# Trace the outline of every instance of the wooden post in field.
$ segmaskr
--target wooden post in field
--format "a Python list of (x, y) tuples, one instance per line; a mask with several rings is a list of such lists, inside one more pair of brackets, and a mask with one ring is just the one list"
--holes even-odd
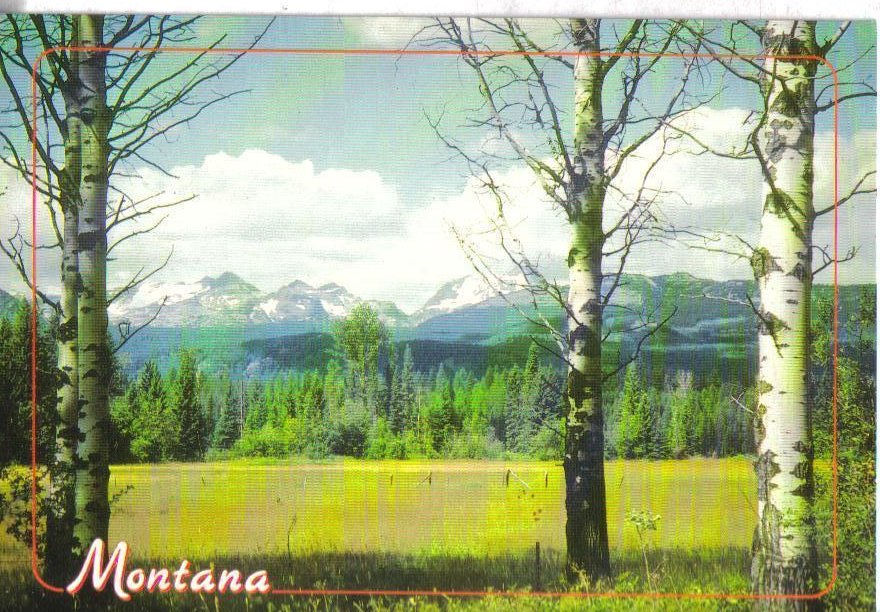
[(539, 592), (542, 588), (541, 583), (540, 546), (540, 542), (536, 540), (535, 547), (535, 567), (534, 590)]

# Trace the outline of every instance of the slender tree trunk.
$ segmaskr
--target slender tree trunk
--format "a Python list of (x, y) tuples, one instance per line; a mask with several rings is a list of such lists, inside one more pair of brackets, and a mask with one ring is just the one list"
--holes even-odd
[[(107, 539), (110, 512), (108, 498), (109, 464), (109, 422), (108, 393), (110, 362), (108, 339), (106, 276), (106, 216), (108, 177), (107, 173), (109, 114), (106, 104), (105, 78), (106, 52), (84, 51), (81, 55), (80, 71), (81, 89), (81, 148), (82, 168), (80, 180), (81, 205), (78, 240), (81, 287), (78, 303), (80, 416), (79, 420), (80, 440), (77, 450), (76, 495), (76, 521), (74, 532), (81, 553), (96, 538)], [(80, 42), (84, 46), (102, 46), (103, 16), (83, 15), (78, 17)]]
[[(571, 186), (569, 215), (571, 242), (567, 263), (569, 268), (568, 319), (567, 323), (569, 368), (566, 389), (566, 432), (564, 466), (566, 485), (566, 534), (569, 575), (583, 572), (591, 579), (607, 577), (610, 573), (604, 470), (604, 444), (602, 402), (601, 338), (602, 334), (601, 267), (604, 236), (602, 225), (605, 182), (602, 119), (602, 64), (599, 56), (577, 56), (574, 69), (575, 93), (574, 175)], [(578, 49), (586, 54), (599, 51), (599, 20), (572, 20), (572, 28)]]
[[(811, 238), (814, 215), (813, 200), (814, 79), (817, 63), (813, 60), (765, 59), (766, 118), (756, 141), (765, 173), (764, 195), (760, 245), (751, 261), (761, 296), (757, 428), (758, 526), (755, 533), (752, 572), (753, 589), (756, 593), (807, 594), (818, 591), (813, 510), (813, 459), (809, 384), (810, 356)], [(816, 53), (814, 22), (768, 21), (764, 37), (765, 55), (793, 56)], [(805, 610), (813, 606), (809, 600), (777, 600), (763, 603), (761, 609)]]
[[(47, 519), (46, 568), (47, 577), (55, 584), (65, 580), (72, 569), (73, 531), (75, 512), (74, 496), (75, 464), (78, 436), (79, 400), (78, 339), (78, 234), (80, 166), (80, 121), (79, 117), (77, 52), (70, 52), (70, 73), (65, 95), (66, 131), (63, 135), (65, 160), (60, 180), (60, 201), (63, 218), (63, 238), (60, 311), (57, 344), (57, 368), (58, 372), (56, 450), (51, 473), (51, 509)], [(71, 40), (75, 46), (78, 40), (75, 33)]]

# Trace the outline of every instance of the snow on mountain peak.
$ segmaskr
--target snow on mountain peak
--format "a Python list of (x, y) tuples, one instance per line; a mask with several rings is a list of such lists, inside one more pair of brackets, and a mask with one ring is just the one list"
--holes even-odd
[(269, 317), (273, 316), (277, 310), (279, 302), (276, 298), (271, 298), (257, 306), (261, 310)]
[[(209, 324), (223, 325), (247, 323), (262, 324), (289, 322), (321, 322), (346, 316), (362, 300), (337, 283), (329, 282), (316, 287), (297, 279), (272, 292), (264, 293), (234, 273), (225, 272), (215, 277), (207, 276), (194, 283), (179, 282), (167, 283), (145, 282), (113, 303), (108, 312), (114, 321), (128, 320), (135, 324), (150, 320), (165, 302), (155, 322), (156, 326), (179, 326)], [(380, 313), (380, 317), (390, 325), (401, 326), (417, 324), (435, 316), (480, 303), (497, 295), (479, 276), (467, 276), (447, 282), (411, 319), (392, 302), (372, 301), (367, 302)]]
[(166, 306), (190, 299), (205, 291), (206, 287), (202, 281), (191, 283), (176, 282), (163, 284), (148, 281), (139, 285), (135, 289), (124, 294), (120, 299), (113, 302), (108, 308), (108, 313), (111, 318), (123, 318), (126, 313), (152, 307), (156, 307), (164, 301)]
[(474, 275), (470, 275), (449, 282), (442, 286), (413, 316), (414, 320), (421, 322), (438, 315), (448, 313), (463, 307), (480, 303), (497, 295), (497, 291), (488, 285), (484, 279)]

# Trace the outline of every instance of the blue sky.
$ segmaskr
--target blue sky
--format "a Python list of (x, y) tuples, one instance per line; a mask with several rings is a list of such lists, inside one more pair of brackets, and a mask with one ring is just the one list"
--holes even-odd
[[(151, 190), (198, 197), (172, 213), (155, 234), (130, 241), (111, 264), (110, 285), (121, 284), (141, 266), (159, 263), (173, 242), (175, 256), (156, 281), (189, 281), (230, 270), (268, 291), (299, 278), (315, 285), (336, 281), (365, 298), (391, 299), (410, 311), (426, 300), (441, 283), (471, 271), (450, 229), (478, 232), (486, 203), (468, 179), (466, 166), (438, 141), (427, 119), (443, 115), (442, 129), (472, 151), (498, 146), (486, 129), (466, 128), (468, 112), (480, 100), (473, 76), (456, 57), (278, 55), (247, 55), (210, 87), (217, 94), (245, 88), (248, 92), (212, 108), (151, 149), (149, 157), (171, 170), (174, 180), (135, 163), (129, 170), (140, 178), (119, 183), (142, 195)], [(760, 210), (760, 174), (755, 164), (681, 155), (664, 169), (664, 181), (690, 193), (688, 208), (672, 203), (665, 214), (676, 223), (698, 219), (706, 226), (757, 236)], [(401, 48), (425, 22), (417, 19), (279, 17), (259, 46), (281, 48)], [(564, 221), (545, 203), (521, 165), (510, 162), (497, 168), (511, 187), (511, 213), (527, 247), (546, 263), (551, 275), (565, 275), (558, 263), (567, 248)], [(861, 171), (874, 167), (875, 99), (862, 97), (843, 106), (841, 116), (841, 187), (845, 192)], [(740, 262), (660, 244), (648, 244), (630, 260), (630, 272), (657, 274), (683, 270), (714, 278), (746, 277), (750, 270)], [(875, 203), (865, 196), (840, 215), (841, 245), (860, 244), (859, 260), (840, 269), (845, 283), (874, 279)], [(739, 137), (741, 121), (757, 100), (749, 85), (727, 78), (725, 91), (695, 124), (721, 146)], [(226, 32), (225, 46), (244, 46), (266, 25), (266, 17), (206, 17), (197, 28), (199, 40), (209, 42)], [(844, 66), (875, 41), (874, 23), (862, 21), (849, 31), (830, 60)], [(831, 112), (820, 118), (817, 135), (816, 197), (828, 199)], [(8, 191), (0, 200), (4, 222), (27, 213), (28, 192), (7, 173)], [(874, 82), (875, 56), (871, 51), (845, 80)], [(57, 263), (49, 252), (41, 251), (41, 276), (44, 287), (58, 283)], [(552, 78), (563, 106), (570, 96), (571, 85), (563, 72)], [(658, 78), (647, 89), (660, 104), (669, 90), (671, 81)], [(0, 287), (15, 287), (14, 275), (6, 261), (0, 263)], [(830, 242), (831, 226), (824, 220), (816, 228), (816, 242)], [(532, 22), (537, 37), (550, 36), (554, 23)], [(831, 22), (819, 24), (820, 40), (839, 25)], [(626, 26), (625, 22), (606, 22), (606, 32)], [(673, 75), (677, 65), (671, 61), (659, 74)], [(165, 68), (180, 60), (169, 55)]]

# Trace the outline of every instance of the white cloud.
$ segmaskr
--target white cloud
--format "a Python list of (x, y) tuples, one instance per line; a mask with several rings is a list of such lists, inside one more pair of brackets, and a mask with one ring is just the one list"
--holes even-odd
[[(702, 148), (694, 141), (683, 137), (666, 144), (666, 153), (645, 182), (648, 194), (662, 190), (654, 209), (666, 226), (728, 232), (755, 243), (760, 227), (762, 178), (756, 160), (737, 160), (700, 152)], [(561, 212), (553, 209), (527, 169), (518, 168), (496, 176), (509, 196), (505, 214), (531, 260), (545, 262), (548, 276), (560, 278), (566, 274), (561, 264), (568, 249), (567, 231)], [(719, 279), (751, 276), (747, 262), (730, 256), (687, 247), (682, 241), (639, 244), (630, 254), (626, 270), (651, 275), (686, 271), (696, 276)], [(841, 282), (871, 282), (874, 278), (876, 201), (872, 195), (863, 195), (841, 209), (838, 222), (838, 250), (841, 255), (856, 244), (860, 249), (858, 260), (840, 266)], [(493, 214), (494, 200), (480, 193), (473, 181), (462, 195), (434, 205), (471, 237), (480, 252), (495, 258), (502, 273), (511, 265), (495, 244), (498, 235), (487, 232), (486, 216)], [(744, 127), (751, 120), (745, 109), (701, 109), (682, 118), (676, 125), (694, 134), (702, 144), (727, 155), (742, 150)], [(847, 194), (858, 179), (874, 167), (874, 132), (866, 129), (840, 141), (840, 195)], [(649, 140), (625, 162), (613, 184), (631, 197), (641, 184), (646, 171), (664, 149), (663, 140), (659, 135)], [(819, 210), (833, 202), (833, 133), (818, 132), (815, 142), (815, 206)], [(613, 188), (606, 199), (605, 225), (608, 229), (629, 203)], [(832, 246), (833, 216), (829, 214), (818, 219), (813, 235), (818, 246)], [(818, 276), (819, 282), (831, 282), (830, 269)], [(483, 222), (472, 220), (474, 211), (481, 211)], [(613, 241), (607, 250), (619, 245)]]
[[(444, 282), (472, 271), (451, 226), (473, 241), (478, 251), (491, 259), (502, 274), (510, 271), (510, 263), (497, 246), (497, 234), (487, 233), (498, 203), (473, 179), (454, 197), (423, 193), (419, 201), (403, 202), (396, 188), (377, 172), (317, 168), (310, 160), (289, 160), (263, 151), (249, 150), (237, 157), (219, 153), (206, 157), (201, 164), (172, 168), (175, 179), (147, 168), (121, 186), (135, 198), (163, 191), (162, 202), (194, 193), (195, 200), (164, 211), (169, 217), (157, 230), (124, 243), (114, 253), (109, 269), (109, 286), (119, 286), (141, 267), (148, 270), (162, 261), (173, 244), (174, 255), (168, 267), (154, 280), (194, 282), (204, 276), (233, 271), (268, 292), (299, 278), (313, 284), (336, 282), (366, 299), (391, 299), (405, 309), (416, 309)], [(714, 156), (679, 153), (664, 159), (654, 171), (651, 186), (680, 194), (682, 199), (666, 195), (659, 206), (664, 217), (677, 225), (697, 225), (711, 229), (726, 229), (752, 239), (757, 236), (760, 216), (760, 177), (755, 162), (732, 161)], [(565, 276), (562, 264), (568, 249), (568, 232), (562, 212), (553, 208), (527, 168), (516, 166), (495, 176), (510, 197), (505, 208), (508, 223), (530, 258), (546, 265), (550, 276)], [(698, 276), (724, 278), (749, 276), (748, 267), (724, 255), (695, 251), (676, 245), (653, 243), (639, 246), (629, 260), (628, 271), (654, 275), (684, 270)], [(862, 246), (858, 261), (841, 267), (842, 282), (868, 281), (874, 278), (876, 200), (864, 195), (840, 212), (840, 252), (853, 243)], [(863, 172), (874, 167), (874, 132), (862, 131), (841, 142), (840, 191), (845, 194)], [(0, 231), (8, 239), (17, 216), (29, 231), (31, 193), (28, 184), (1, 166), (0, 177), (8, 187), (0, 199)], [(692, 120), (702, 140), (720, 149), (742, 137), (742, 111), (703, 111)], [(831, 134), (822, 132), (816, 138), (816, 205), (819, 209), (831, 201)], [(662, 145), (657, 138), (626, 163), (616, 182), (630, 192)], [(57, 251), (39, 250), (40, 286), (51, 291), (59, 286)], [(0, 288), (23, 289), (6, 259), (0, 261)], [(828, 214), (816, 225), (815, 242), (830, 245), (833, 218)], [(39, 208), (38, 231), (43, 243), (52, 242), (52, 229), (44, 207)], [(620, 197), (611, 195), (605, 224), (611, 224)], [(142, 218), (142, 228), (158, 219), (154, 216)], [(819, 281), (830, 281), (827, 271)]]
[[(438, 37), (441, 32), (429, 30), (435, 23), (435, 18), (419, 17), (374, 16), (359, 16), (352, 18), (344, 18), (345, 28), (368, 46), (379, 48), (399, 50), (411, 43), (419, 44), (419, 37), (425, 40)], [(556, 48), (568, 40), (562, 33), (564, 20), (559, 22), (555, 20), (542, 18), (534, 19), (525, 18), (518, 21), (531, 40), (543, 48)], [(507, 37), (490, 31), (487, 27), (475, 21), (470, 25), (476, 31), (475, 38), (480, 39), (487, 37), (496, 41), (499, 48), (510, 46), (511, 42)], [(460, 24), (464, 24), (466, 18), (456, 18)], [(428, 31), (421, 32), (428, 26)]]
[(172, 210), (167, 221), (160, 228), (120, 247), (111, 281), (122, 282), (135, 266), (148, 265), (173, 245), (176, 253), (163, 277), (193, 279), (230, 270), (268, 291), (299, 278), (312, 283), (337, 282), (366, 297), (388, 296), (384, 292), (392, 278), (408, 281), (416, 273), (399, 270), (400, 265), (388, 260), (389, 248), (410, 230), (397, 191), (375, 172), (332, 169), (317, 170), (310, 160), (293, 162), (262, 151), (250, 150), (235, 158), (222, 152), (206, 158), (201, 165), (173, 168), (175, 180), (155, 171), (141, 171), (141, 178), (122, 187), (136, 198), (162, 191), (167, 198), (196, 194), (197, 198)]
[[(4, 164), (0, 164), (0, 239), (9, 250), (11, 240), (15, 249), (23, 249), (23, 258), (28, 274), (32, 279), (30, 263), (30, 245), (33, 241), (32, 226), (33, 194), (30, 181), (22, 178), (16, 171)], [(54, 249), (38, 249), (38, 266), (37, 282), (39, 290), (56, 295), (60, 286), (58, 268), (60, 261)], [(51, 219), (42, 197), (38, 197), (36, 218), (37, 244), (43, 246), (55, 244), (57, 240)], [(29, 291), (22, 281), (17, 270), (11, 264), (5, 255), (0, 254), (0, 288), (15, 293), (25, 293)], [(58, 218), (59, 229), (63, 220)]]
[(433, 19), (417, 17), (365, 17), (359, 16), (355, 18), (344, 18), (345, 28), (351, 31), (361, 40), (369, 46), (386, 49), (403, 49), (421, 29), (433, 23)]

